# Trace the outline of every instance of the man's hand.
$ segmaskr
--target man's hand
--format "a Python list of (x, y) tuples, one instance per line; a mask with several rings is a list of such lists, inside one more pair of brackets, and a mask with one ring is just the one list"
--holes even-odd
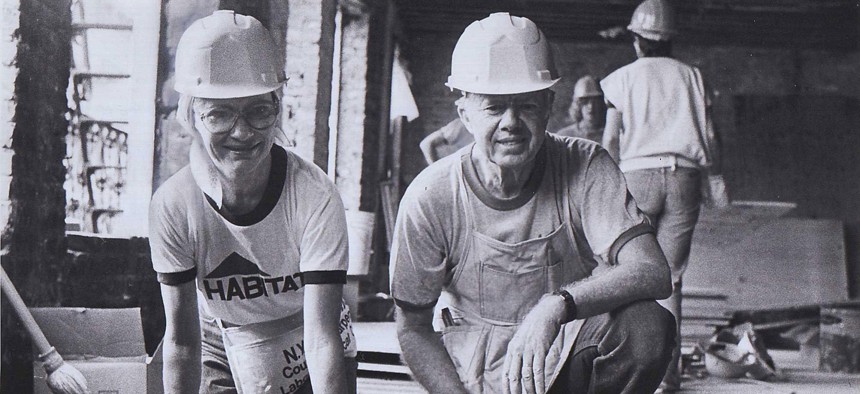
[(545, 393), (545, 360), (550, 348), (558, 334), (564, 318), (565, 308), (563, 298), (555, 296), (544, 296), (526, 316), (523, 322), (509, 343), (503, 369), (508, 380), (505, 393), (534, 393), (541, 394)]
[(724, 178), (722, 175), (710, 175), (708, 178), (708, 193), (709, 203), (713, 206), (720, 209), (729, 207), (730, 203)]

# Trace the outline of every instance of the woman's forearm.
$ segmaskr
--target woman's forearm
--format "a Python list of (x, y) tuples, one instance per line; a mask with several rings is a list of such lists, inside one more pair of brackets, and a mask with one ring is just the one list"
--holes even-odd
[(166, 341), (163, 346), (164, 361), (163, 366), (163, 386), (166, 393), (197, 393), (199, 390), (199, 386), (201, 378), (201, 356), (200, 347), (178, 345), (174, 343)]
[(315, 393), (347, 393), (347, 387), (343, 348), (340, 338), (336, 328), (330, 332), (319, 332), (322, 330), (309, 330), (316, 332), (310, 333), (306, 329), (305, 346), (305, 355), (312, 385)]

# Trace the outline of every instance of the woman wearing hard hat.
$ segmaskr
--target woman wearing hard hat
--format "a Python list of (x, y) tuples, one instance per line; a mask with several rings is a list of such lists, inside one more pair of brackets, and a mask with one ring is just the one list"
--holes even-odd
[[(679, 333), (681, 317), (681, 284), (690, 251), (693, 231), (698, 217), (701, 198), (700, 188), (703, 172), (709, 170), (711, 174), (718, 174), (719, 164), (717, 144), (710, 116), (710, 100), (699, 68), (686, 64), (671, 57), (671, 40), (676, 33), (675, 12), (666, 0), (646, 0), (635, 9), (628, 29), (633, 33), (638, 60), (615, 71), (601, 81), (608, 108), (604, 145), (618, 162), (625, 175), (631, 193), (657, 229), (657, 238), (670, 264), (674, 286), (672, 296), (660, 303), (675, 315)], [(662, 386), (665, 392), (680, 388), (680, 345), (674, 350), (674, 359), (667, 372)], [(728, 205), (724, 182), (720, 175), (711, 175), (709, 179), (716, 206)]]
[(175, 88), (181, 94), (177, 117), (194, 137), (189, 165), (168, 179), (153, 196), (150, 211), (150, 240), (153, 264), (160, 280), (166, 317), (164, 344), (164, 389), (172, 393), (270, 392), (283, 393), (311, 392), (355, 392), (355, 342), (347, 309), (341, 298), (347, 270), (347, 234), (343, 206), (336, 188), (321, 170), (275, 143), (278, 133), (281, 89), (285, 80), (279, 51), (268, 31), (256, 19), (229, 11), (218, 11), (190, 25), (177, 46)]
[[(518, 393), (652, 392), (657, 388), (670, 358), (675, 336), (673, 316), (653, 300), (670, 294), (670, 273), (650, 226), (626, 190), (622, 174), (602, 147), (588, 140), (558, 137), (546, 131), (554, 97), (550, 88), (558, 82), (548, 40), (530, 19), (496, 12), (467, 26), (454, 48), (448, 86), (464, 93), (458, 114), (469, 132), (475, 136), (474, 144), (427, 167), (408, 187), (399, 209), (391, 252), (391, 293), (397, 306), (396, 325), (403, 357), (416, 379), (431, 393)], [(442, 331), (441, 341), (433, 325)], [(593, 274), (599, 264), (603, 272)]]
[(589, 75), (582, 77), (576, 82), (571, 103), (568, 112), (570, 118), (572, 123), (555, 132), (558, 135), (583, 138), (596, 142), (601, 143), (603, 133), (605, 125), (605, 118), (606, 112), (603, 98), (603, 94), (596, 79)]

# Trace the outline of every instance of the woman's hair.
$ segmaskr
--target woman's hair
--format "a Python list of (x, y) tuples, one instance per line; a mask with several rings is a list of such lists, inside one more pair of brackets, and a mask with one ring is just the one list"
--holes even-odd
[[(583, 97), (572, 100), (569, 110), (569, 115), (573, 123), (579, 123), (582, 119), (582, 104), (584, 100), (592, 99), (596, 101), (600, 107), (597, 112), (605, 114), (606, 110), (605, 104), (604, 100), (600, 97), (593, 96), (591, 97)], [(605, 116), (599, 116), (598, 119), (605, 121)]]
[(632, 33), (634, 37), (638, 42), (639, 48), (643, 55), (643, 57), (671, 57), (672, 48), (672, 44), (670, 40), (660, 41), (647, 39), (636, 33)]
[(194, 122), (193, 115), (194, 117), (193, 104), (193, 97), (185, 94), (180, 94), (176, 112), (176, 119), (185, 130), (194, 131)]

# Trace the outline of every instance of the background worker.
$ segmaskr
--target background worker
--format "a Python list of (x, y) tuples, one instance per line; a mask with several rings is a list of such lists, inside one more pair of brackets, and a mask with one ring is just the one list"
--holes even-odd
[[(451, 154), (474, 141), (474, 137), (468, 132), (462, 122), (458, 117), (439, 129), (426, 136), (419, 144), (419, 146), (428, 164), (431, 164), (438, 160)], [(460, 106), (461, 100), (458, 99), (455, 103), (456, 106)]]
[(342, 393), (355, 391), (355, 344), (342, 294), (347, 268), (347, 236), (344, 209), (336, 188), (319, 168), (274, 143), (278, 132), (279, 100), (285, 79), (277, 48), (269, 33), (256, 19), (229, 11), (218, 11), (193, 23), (181, 37), (176, 54), (176, 90), (181, 94), (177, 116), (194, 137), (189, 164), (164, 183), (152, 197), (150, 212), (150, 241), (153, 264), (160, 280), (166, 319), (164, 342), (164, 391), (174, 393), (212, 393), (309, 392)]
[(599, 143), (602, 143), (602, 137), (605, 126), (606, 107), (604, 102), (603, 95), (598, 82), (594, 77), (587, 75), (580, 78), (575, 84), (571, 103), (568, 112), (571, 122), (568, 126), (558, 130), (556, 134), (564, 136), (583, 138)]
[[(618, 162), (627, 180), (629, 190), (657, 230), (657, 238), (671, 267), (674, 286), (672, 296), (660, 303), (675, 314), (680, 331), (682, 277), (687, 265), (694, 228), (698, 218), (701, 199), (700, 185), (703, 171), (710, 171), (711, 193), (717, 206), (728, 205), (724, 183), (719, 173), (719, 151), (710, 113), (710, 102), (702, 76), (698, 68), (686, 64), (671, 57), (671, 40), (676, 31), (674, 11), (666, 0), (646, 0), (637, 7), (628, 28), (634, 35), (633, 44), (638, 60), (613, 72), (601, 82), (608, 108), (604, 145)], [(674, 358), (663, 385), (667, 391), (680, 387), (680, 343), (674, 353)]]
[[(627, 192), (623, 176), (604, 149), (591, 141), (558, 137), (546, 131), (553, 100), (551, 88), (558, 80), (547, 39), (531, 20), (497, 12), (468, 26), (456, 44), (447, 86), (464, 94), (458, 115), (475, 139), (475, 144), (424, 169), (410, 185), (402, 201), (396, 223), (391, 258), (391, 293), (395, 300), (397, 332), (404, 359), (420, 383), (432, 393), (654, 392), (661, 380), (674, 345), (673, 316), (654, 301), (670, 294), (670, 272), (649, 225)], [(443, 307), (435, 320), (442, 329), (441, 341), (434, 329), (434, 308), (438, 300)], [(600, 274), (591, 275), (598, 265), (603, 267)]]

